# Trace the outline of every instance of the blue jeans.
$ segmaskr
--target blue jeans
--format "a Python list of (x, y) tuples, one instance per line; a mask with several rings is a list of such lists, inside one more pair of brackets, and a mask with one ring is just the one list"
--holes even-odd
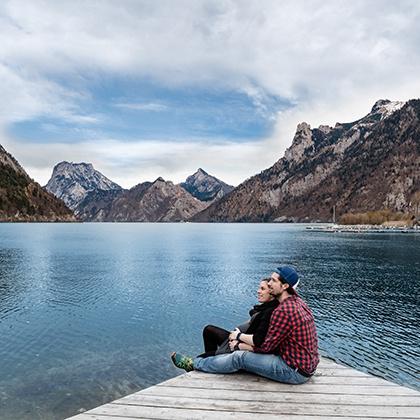
[(247, 351), (235, 351), (231, 353), (204, 358), (198, 357), (194, 359), (194, 369), (205, 372), (212, 373), (232, 373), (242, 369), (273, 380), (280, 382), (292, 384), (301, 384), (305, 382), (309, 379), (288, 366), (280, 356), (271, 354), (260, 354)]

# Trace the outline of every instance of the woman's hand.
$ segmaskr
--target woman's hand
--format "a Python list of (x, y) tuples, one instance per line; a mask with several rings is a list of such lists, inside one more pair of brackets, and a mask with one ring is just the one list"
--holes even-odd
[(235, 330), (231, 332), (229, 336), (229, 340), (233, 340), (237, 341), (237, 339), (238, 335), (242, 332), (237, 328), (235, 328)]
[(235, 340), (230, 340), (229, 343), (230, 350), (233, 351), (237, 350), (239, 348), (235, 348), (235, 346), (239, 345), (239, 341)]

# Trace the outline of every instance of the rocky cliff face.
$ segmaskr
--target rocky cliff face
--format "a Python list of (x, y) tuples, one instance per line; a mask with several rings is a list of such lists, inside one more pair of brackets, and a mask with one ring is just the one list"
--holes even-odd
[(205, 208), (207, 204), (200, 201), (191, 195), (178, 185), (175, 185), (171, 182), (158, 178), (154, 183), (147, 182), (139, 184), (129, 190), (120, 192), (116, 191), (98, 192), (90, 193), (78, 207), (82, 209), (80, 216), (83, 220), (90, 221), (140, 222), (176, 222), (188, 220), (195, 214)]
[(93, 190), (87, 193), (84, 199), (78, 204), (76, 211), (80, 219), (84, 221), (93, 221), (97, 222), (108, 221), (113, 221), (106, 218), (110, 212), (111, 206), (114, 200), (115, 200), (128, 191), (120, 188), (120, 190)]
[(224, 182), (209, 174), (200, 167), (195, 173), (187, 178), (185, 182), (184, 182), (179, 185), (192, 195), (201, 201), (207, 202), (220, 199), (234, 189), (234, 187), (225, 183)]
[(74, 221), (76, 220), (72, 212), (67, 208), (63, 202), (46, 191), (37, 183), (32, 180), (16, 160), (0, 145), (0, 221)]
[(74, 210), (77, 215), (79, 212), (78, 206), (82, 202), (89, 192), (95, 191), (122, 190), (120, 186), (111, 181), (98, 171), (93, 168), (92, 164), (86, 163), (71, 163), (63, 161), (54, 167), (52, 175), (45, 188), (57, 197), (63, 200), (70, 209)]
[(339, 215), (348, 212), (361, 212), (386, 208), (399, 211), (411, 211), (414, 194), (420, 190), (420, 100), (411, 100), (406, 103), (381, 100), (376, 102), (369, 114), (357, 121), (350, 123), (337, 123), (335, 127), (323, 126), (313, 129), (306, 123), (299, 124), (291, 147), (285, 152), (285, 156), (271, 167), (241, 184), (227, 196), (218, 201), (196, 216), (193, 220), (202, 221), (330, 221), (333, 205)]

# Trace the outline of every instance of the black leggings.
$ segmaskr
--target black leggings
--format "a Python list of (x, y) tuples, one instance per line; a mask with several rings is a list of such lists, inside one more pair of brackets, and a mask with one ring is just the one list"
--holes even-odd
[(203, 339), (205, 352), (197, 357), (205, 357), (214, 356), (216, 351), (221, 344), (229, 338), (230, 332), (222, 328), (215, 326), (211, 325), (207, 325), (203, 330)]

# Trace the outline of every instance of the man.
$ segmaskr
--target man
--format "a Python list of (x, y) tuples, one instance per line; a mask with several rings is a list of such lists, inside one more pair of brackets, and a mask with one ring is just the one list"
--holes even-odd
[(264, 341), (260, 347), (252, 345), (251, 337), (236, 330), (230, 333), (232, 353), (205, 358), (198, 357), (194, 359), (175, 353), (171, 356), (175, 365), (188, 371), (193, 369), (211, 373), (231, 373), (242, 369), (280, 382), (298, 384), (306, 382), (314, 373), (319, 361), (316, 329), (313, 316), (308, 306), (297, 294), (295, 289), (299, 282), (298, 274), (291, 266), (280, 266), (272, 273), (269, 285), (272, 295), (279, 300), (279, 304), (272, 314), (268, 331)]

